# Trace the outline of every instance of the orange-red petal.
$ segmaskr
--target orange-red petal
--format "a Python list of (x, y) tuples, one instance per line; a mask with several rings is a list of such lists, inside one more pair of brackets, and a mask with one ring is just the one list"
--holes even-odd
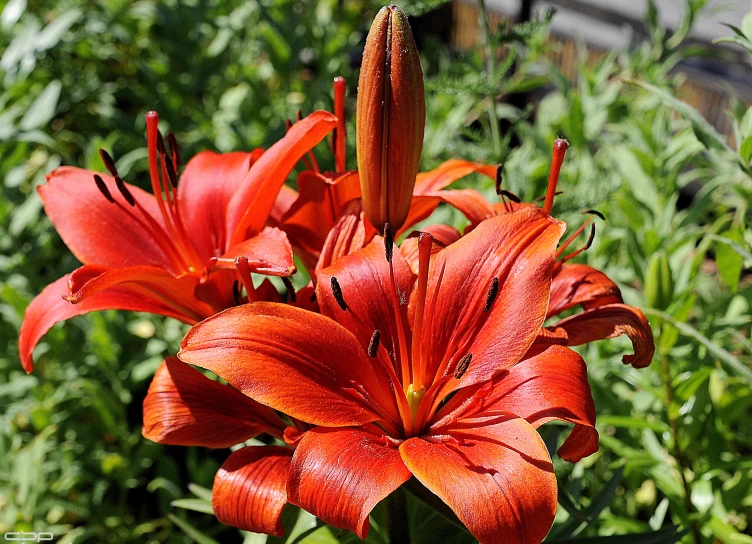
[(445, 502), (481, 544), (513, 543), (518, 544), (539, 544), (547, 534), (553, 522), (557, 503), (557, 485), (550, 458), (542, 440), (533, 427), (522, 419), (511, 419), (505, 416), (496, 416), (479, 424), (458, 422), (455, 426), (442, 429), (442, 436), (429, 436), (409, 439), (400, 446), (402, 458), (409, 469), (421, 483)]
[(560, 457), (571, 462), (575, 462), (598, 451), (598, 433), (595, 427), (596, 412), (587, 376), (587, 368), (581, 357), (570, 349), (560, 346), (549, 346), (543, 349), (535, 348), (535, 352), (492, 381), (477, 388), (467, 388), (460, 391), (442, 408), (433, 427), (440, 428), (459, 418), (482, 417), (501, 412), (513, 414), (526, 420), (536, 428), (555, 419), (572, 423), (575, 427), (559, 450)]
[[(121, 310), (140, 311), (172, 317), (188, 323), (195, 323), (201, 318), (192, 312), (189, 314), (164, 300), (133, 284), (115, 286), (100, 292), (75, 304), (70, 303), (63, 298), (70, 295), (69, 284), (72, 275), (69, 274), (48, 285), (27, 307), (19, 336), (19, 352), (23, 367), (28, 373), (33, 370), (33, 351), (39, 341), (50, 328), (55, 324), (73, 317), (100, 310)], [(76, 272), (88, 268), (84, 266)]]
[[(420, 232), (425, 232), (431, 234), (433, 239), (433, 243), (431, 253), (433, 255), (443, 248), (455, 242), (461, 238), (461, 233), (451, 226), (442, 224), (434, 224), (420, 230)], [(400, 245), (400, 250), (403, 256), (408, 263), (412, 271), (417, 275), (419, 270), (418, 236), (410, 236), (403, 241)]]
[(352, 334), (343, 327), (327, 317), (287, 305), (265, 302), (256, 302), (227, 310), (202, 322), (191, 330), (183, 341), (179, 356), (182, 360), (213, 371), (239, 390), (255, 400), (303, 421), (317, 425), (334, 426), (358, 425), (384, 419), (398, 420), (397, 410), (389, 382), (383, 371), (372, 366), (366, 353)]
[(227, 232), (231, 233), (230, 244), (236, 244), (247, 238), (247, 233), (255, 234), (261, 231), (267, 222), (278, 194), (288, 176), (299, 160), (316, 145), (336, 126), (337, 118), (329, 112), (316, 111), (292, 126), (285, 136), (269, 148), (251, 167), (243, 183), (243, 190), (236, 193), (230, 201), (227, 216)]
[(287, 493), (286, 488), (292, 452), (291, 448), (274, 446), (244, 447), (232, 453), (216, 474), (212, 491), (212, 504), (215, 515), (221, 523), (252, 532), (280, 536), (284, 533), (281, 520), (282, 511), (287, 502)]
[(584, 309), (587, 309), (607, 304), (621, 303), (622, 299), (618, 286), (606, 276), (603, 272), (583, 264), (564, 264), (558, 272), (553, 277), (551, 288), (551, 298), (547, 316), (550, 317), (578, 305), (582, 305)]
[[(655, 345), (652, 331), (649, 323), (640, 309), (623, 304), (610, 304), (593, 308), (572, 316), (549, 326), (538, 339), (540, 343), (562, 343), (566, 345), (575, 346), (598, 340), (613, 338), (626, 334), (632, 342), (634, 353), (622, 356), (623, 362), (636, 368), (642, 368), (650, 365), (655, 349)], [(549, 342), (548, 336), (554, 337), (554, 342)]]
[(220, 257), (210, 260), (209, 269), (236, 269), (236, 258), (241, 257), (246, 258), (251, 272), (267, 275), (278, 276), (289, 276), (295, 272), (295, 266), (292, 248), (286, 234), (280, 229), (273, 227), (265, 227), (262, 231), (246, 240), (231, 246), (227, 252)]
[(260, 149), (250, 153), (239, 152), (220, 154), (210, 151), (203, 151), (189, 160), (180, 178), (178, 193), (178, 202), (182, 221), (194, 247), (203, 262), (227, 250), (228, 238), (226, 219), (227, 207), (232, 197), (240, 188), (251, 166), (263, 154)]
[(227, 448), (265, 432), (281, 436), (285, 426), (275, 412), (243, 395), (231, 387), (209, 379), (198, 371), (174, 357), (167, 357), (155, 374), (143, 403), (143, 436), (149, 440), (166, 444), (188, 446), (203, 446), (213, 448)]
[[(47, 184), (37, 188), (46, 212), (63, 240), (78, 260), (85, 264), (97, 264), (115, 267), (126, 265), (144, 265), (160, 267), (178, 273), (178, 268), (173, 266), (175, 255), (171, 241), (167, 239), (165, 228), (154, 196), (134, 186), (125, 184), (127, 190), (134, 200), (136, 206), (131, 206), (117, 188), (114, 178), (104, 174), (72, 167), (60, 167), (47, 176)], [(102, 178), (112, 202), (101, 193), (94, 179), (95, 174)]]
[(310, 171), (303, 171), (298, 177), (299, 196), (283, 218), (284, 229), (295, 246), (305, 252), (314, 265), (329, 233), (339, 216), (341, 210), (346, 203), (360, 196), (359, 182), (357, 172), (348, 172), (336, 174), (334, 178), (329, 178), (322, 174)]
[(315, 267), (317, 271), (331, 265), (342, 256), (351, 254), (365, 247), (368, 241), (373, 236), (368, 234), (360, 198), (349, 202), (343, 209), (338, 219), (328, 234)]
[[(380, 330), (380, 342), (388, 352), (394, 349), (397, 332), (393, 328), (396, 321), (395, 311), (398, 307), (406, 324), (407, 301), (415, 283), (415, 276), (398, 250), (393, 253), (392, 261), (396, 290), (392, 286), (390, 267), (385, 256), (384, 239), (380, 236), (373, 239), (367, 247), (355, 253), (341, 257), (332, 266), (317, 271), (317, 298), (321, 313), (333, 319), (354, 333), (366, 350), (375, 330)], [(332, 286), (332, 278), (336, 278), (347, 307), (346, 311), (342, 310), (333, 293)]]
[(297, 446), (291, 465), (288, 486), (289, 501), (307, 510), (331, 525), (353, 531), (362, 539), (366, 537), (369, 528), (368, 519), (371, 511), (377, 503), (394, 491), (412, 476), (401, 459), (398, 448), (384, 437), (356, 429), (334, 429), (316, 428), (307, 432)]
[[(433, 375), (445, 376), (453, 374), (456, 363), (467, 354), (472, 354), (472, 360), (461, 380), (450, 380), (447, 387), (467, 386), (489, 380), (521, 359), (534, 340), (545, 319), (556, 245), (564, 229), (564, 224), (537, 210), (528, 209), (486, 220), (470, 233), (438, 253), (432, 260), (428, 283), (426, 315), (431, 317), (425, 321), (421, 334), (428, 378), (423, 383), (431, 383)], [(411, 299), (411, 308), (418, 302)]]

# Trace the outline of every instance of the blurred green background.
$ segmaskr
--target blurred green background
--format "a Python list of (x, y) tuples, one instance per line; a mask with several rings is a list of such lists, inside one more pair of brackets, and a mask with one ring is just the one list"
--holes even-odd
[[(171, 320), (118, 312), (95, 313), (54, 328), (36, 350), (37, 370), (26, 376), (18, 361), (17, 336), (25, 307), (44, 286), (78, 266), (44, 214), (35, 189), (52, 169), (64, 163), (103, 171), (97, 149), (109, 149), (126, 180), (147, 187), (144, 113), (156, 108), (166, 128), (175, 132), (184, 158), (204, 149), (230, 151), (270, 145), (284, 133), (285, 119), (332, 106), (331, 80), (344, 74), (350, 90), (347, 109), (352, 115), (362, 43), (378, 4), (369, 0), (245, 1), (192, 0), (140, 1), (9, 0), (0, 14), (0, 177), (4, 196), (0, 200), (0, 341), (8, 347), (0, 354), (0, 535), (8, 531), (51, 531), (57, 542), (333, 543), (356, 540), (291, 509), (287, 514), (287, 540), (248, 534), (217, 524), (206, 493), (227, 452), (156, 445), (140, 437), (141, 403), (153, 372), (166, 354), (174, 354), (186, 327)], [(581, 45), (573, 81), (550, 60), (556, 52), (545, 15), (519, 26), (493, 21), (469, 50), (450, 46), (445, 23), (454, 14), (452, 5), (435, 2), (406, 3), (425, 63), (428, 118), (423, 163), (426, 170), (453, 156), (504, 165), (505, 186), (527, 200), (543, 195), (553, 139), (562, 135), (570, 141), (555, 211), (575, 228), (583, 221), (579, 211), (594, 207), (605, 215), (592, 248), (578, 259), (604, 270), (621, 286), (627, 302), (644, 308), (653, 323), (658, 350), (651, 368), (638, 371), (620, 364), (628, 341), (605, 341), (582, 350), (589, 367), (601, 435), (601, 452), (574, 465), (555, 459), (560, 485), (560, 509), (549, 541), (625, 543), (752, 543), (752, 275), (752, 234), (746, 229), (752, 201), (752, 112), (735, 100), (729, 109), (732, 137), (719, 134), (700, 114), (676, 98), (683, 77), (676, 63), (708, 51), (684, 40), (706, 2), (690, 0), (681, 29), (671, 33), (658, 26), (659, 6), (650, 1), (644, 18), (649, 39), (592, 59)], [(472, 542), (471, 538), (416, 501), (410, 501), (411, 530), (414, 543)], [(728, 29), (729, 40), (752, 52), (752, 17)], [(463, 183), (496, 198), (488, 181), (470, 178)], [(462, 216), (441, 208), (434, 218), (463, 226)], [(383, 543), (377, 508), (369, 541)], [(543, 431), (553, 450), (563, 426)], [(355, 166), (353, 123), (348, 140), (350, 168)]]

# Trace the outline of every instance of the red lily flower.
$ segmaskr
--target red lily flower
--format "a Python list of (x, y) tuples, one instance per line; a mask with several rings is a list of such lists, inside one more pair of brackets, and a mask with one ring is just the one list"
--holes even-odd
[(583, 360), (563, 346), (532, 347), (546, 316), (556, 246), (565, 226), (539, 210), (529, 209), (484, 221), (473, 232), (432, 256), (432, 239), (426, 234), (419, 239), (419, 267), (417, 277), (392, 243), (377, 236), (365, 249), (337, 260), (334, 265), (318, 272), (317, 296), (322, 315), (279, 304), (258, 302), (227, 310), (195, 326), (184, 339), (180, 359), (213, 371), (251, 399), (316, 427), (303, 434), (292, 457), (287, 488), (288, 500), (335, 526), (350, 529), (363, 539), (367, 532), (371, 508), (413, 476), (445, 502), (481, 543), (503, 542), (538, 543), (549, 532), (556, 508), (556, 482), (548, 452), (534, 428), (555, 418), (576, 424), (560, 451), (562, 458), (575, 461), (598, 450), (594, 408)]
[[(344, 78), (338, 77), (334, 81), (334, 110), (338, 120), (332, 139), (335, 167), (335, 172), (322, 172), (311, 152), (306, 159), (307, 168), (297, 177), (298, 191), (286, 186), (280, 191), (272, 215), (273, 223), (285, 232), (298, 253), (309, 268), (322, 268), (330, 265), (338, 257), (365, 247), (378, 232), (362, 213), (360, 179), (358, 171), (346, 171), (346, 128), (344, 107), (346, 87)], [(481, 206), (484, 211), (488, 203), (479, 193), (471, 190), (444, 190), (452, 183), (473, 173), (478, 173), (493, 179), (496, 174), (496, 167), (453, 158), (430, 172), (419, 173), (415, 179), (409, 211), (402, 227), (395, 232), (397, 238), (431, 215), (442, 201), (457, 208), (467, 215)], [(340, 217), (355, 214), (360, 228), (363, 234), (356, 245), (344, 242), (348, 232), (343, 232)], [(332, 246), (337, 246), (341, 249), (335, 252)], [(322, 253), (328, 256), (322, 259)]]
[[(563, 312), (579, 305), (585, 311), (546, 325), (540, 332), (537, 343), (576, 346), (594, 341), (627, 335), (633, 344), (634, 353), (623, 356), (623, 362), (637, 368), (646, 367), (651, 363), (655, 348), (652, 332), (648, 321), (640, 309), (624, 304), (619, 287), (603, 273), (598, 270), (583, 264), (566, 264), (572, 259), (587, 249), (593, 241), (596, 226), (591, 225), (591, 234), (585, 246), (567, 255), (565, 251), (591, 223), (592, 216), (566, 240), (557, 251), (557, 262), (552, 271), (551, 301), (546, 318), (553, 318)], [(497, 191), (503, 202), (491, 205), (479, 192), (468, 189), (462, 197), (452, 203), (471, 221), (465, 232), (471, 231), (488, 218), (510, 213), (526, 208), (538, 209), (535, 204), (522, 202), (513, 194), (500, 189), (500, 172), (496, 172)], [(557, 140), (554, 145), (554, 156), (543, 208), (544, 213), (551, 214), (560, 171), (567, 148), (566, 140)], [(442, 235), (435, 240), (443, 247), (459, 239), (462, 235), (457, 231), (442, 225), (433, 227), (442, 230)], [(417, 270), (417, 240), (407, 240), (402, 249), (414, 271)], [(595, 215), (601, 216), (598, 212), (589, 211)]]
[(244, 284), (251, 300), (255, 299), (250, 273), (286, 276), (294, 271), (291, 248), (284, 233), (275, 228), (264, 228), (280, 188), (298, 160), (333, 128), (337, 118), (326, 112), (316, 112), (299, 123), (266, 152), (218, 154), (204, 151), (188, 162), (178, 184), (179, 152), (172, 136), (167, 147), (158, 130), (158, 115), (153, 111), (147, 115), (148, 156), (153, 196), (121, 180), (111, 159), (104, 151), (101, 156), (112, 176), (70, 167), (58, 168), (48, 176), (48, 183), (38, 189), (47, 213), (64, 241), (84, 266), (47, 286), (28, 306), (18, 341), (21, 361), (28, 373), (33, 369), (32, 352), (37, 343), (52, 325), (77, 315), (104, 309), (143, 311), (173, 317), (191, 325), (238, 302), (237, 280)]
[[(217, 448), (227, 448), (264, 433), (283, 440), (286, 424), (273, 410), (255, 402), (231, 387), (209, 379), (193, 368), (171, 356), (164, 361), (155, 374), (143, 404), (144, 414), (143, 437), (163, 444)], [(292, 447), (276, 446), (248, 446), (233, 452), (215, 475), (212, 497), (213, 509), (220, 522), (254, 532), (281, 535), (283, 531), (280, 518), (283, 507), (287, 504), (286, 484), (293, 452)]]

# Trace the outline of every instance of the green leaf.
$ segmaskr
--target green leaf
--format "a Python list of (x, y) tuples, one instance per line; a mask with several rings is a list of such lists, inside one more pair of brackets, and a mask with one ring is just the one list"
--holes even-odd
[(52, 80), (32, 103), (27, 110), (20, 122), (19, 127), (26, 132), (43, 126), (50, 122), (54, 116), (56, 109), (62, 86), (59, 80)]
[(175, 500), (170, 503), (173, 507), (194, 511), (209, 514), (214, 514), (214, 512), (211, 504), (202, 499), (192, 498), (185, 499), (181, 499)]
[(748, 136), (744, 141), (740, 147), (739, 152), (740, 157), (745, 163), (749, 163), (752, 158), (752, 136)]
[(168, 519), (177, 526), (192, 540), (198, 544), (219, 544), (217, 541), (197, 529), (186, 521), (172, 514), (167, 514)]
[(726, 238), (730, 243), (724, 243), (720, 242), (715, 244), (715, 258), (719, 273), (722, 279), (734, 294), (737, 291), (745, 258), (729, 244), (734, 242), (739, 243), (743, 242), (743, 233), (737, 228), (725, 231), (719, 238)]
[(212, 493), (211, 489), (206, 488), (193, 483), (188, 484), (188, 489), (195, 495), (203, 500), (211, 502), (212, 498)]
[(620, 535), (578, 539), (545, 541), (558, 544), (672, 544), (680, 540), (684, 536), (685, 532), (677, 532), (675, 528), (668, 528), (653, 532), (624, 535)]
[(588, 507), (580, 511), (580, 515), (572, 517), (564, 523), (556, 527), (552, 530), (552, 534), (558, 538), (570, 536), (578, 534), (597, 518), (600, 513), (607, 507), (615, 495), (617, 488), (621, 482), (624, 470), (624, 466), (620, 466), (616, 471), (613, 476), (603, 489), (592, 500)]
[(710, 340), (689, 324), (680, 322), (664, 312), (649, 308), (642, 308), (646, 314), (651, 315), (671, 324), (682, 334), (694, 340), (706, 348), (712, 354), (725, 364), (735, 373), (740, 375), (752, 385), (752, 370), (745, 365), (736, 357)]
[(419, 0), (415, 1), (411, 1), (410, 3), (402, 2), (399, 3), (408, 16), (419, 16), (429, 12), (430, 11), (437, 9), (450, 1), (451, 0)]
[(747, 13), (742, 20), (741, 29), (744, 35), (747, 39), (752, 40), (752, 13)]
[(690, 123), (697, 138), (708, 150), (713, 150), (721, 152), (729, 156), (738, 157), (737, 161), (744, 170), (749, 173), (750, 171), (747, 167), (730, 147), (725, 137), (718, 133), (714, 127), (696, 110), (688, 104), (678, 99), (667, 91), (656, 86), (642, 81), (627, 79), (625, 82), (639, 86), (651, 93), (662, 102), (675, 110)]

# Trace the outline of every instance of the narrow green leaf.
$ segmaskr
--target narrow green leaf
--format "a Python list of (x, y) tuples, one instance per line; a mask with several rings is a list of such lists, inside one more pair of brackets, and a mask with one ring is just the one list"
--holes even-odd
[[(735, 251), (729, 243), (715, 243), (715, 258), (719, 273), (722, 279), (734, 294), (737, 291), (744, 262), (742, 255)], [(743, 242), (743, 237), (742, 232), (738, 229), (730, 229), (723, 233), (720, 237), (728, 240), (732, 243), (734, 242), (738, 243)]]
[(668, 314), (661, 311), (649, 308), (642, 308), (646, 314), (651, 315), (671, 324), (682, 334), (694, 340), (705, 347), (708, 351), (729, 367), (729, 368), (752, 384), (752, 370), (745, 365), (736, 357), (724, 349), (717, 345), (689, 324), (683, 323), (678, 321)]
[(547, 541), (547, 542), (559, 544), (672, 544), (680, 540), (684, 536), (685, 532), (677, 532), (675, 528), (670, 528), (652, 532), (635, 534), (576, 539)]
[(173, 507), (209, 514), (214, 514), (214, 512), (211, 504), (202, 499), (192, 498), (188, 498), (186, 499), (181, 499), (175, 500), (170, 503)]
[(192, 540), (198, 544), (219, 544), (217, 541), (197, 529), (186, 521), (172, 514), (168, 514), (167, 516), (170, 521), (177, 526)]
[(52, 80), (46, 87), (37, 97), (29, 107), (20, 122), (19, 127), (26, 132), (46, 125), (54, 116), (56, 109), (62, 86), (59, 80)]

